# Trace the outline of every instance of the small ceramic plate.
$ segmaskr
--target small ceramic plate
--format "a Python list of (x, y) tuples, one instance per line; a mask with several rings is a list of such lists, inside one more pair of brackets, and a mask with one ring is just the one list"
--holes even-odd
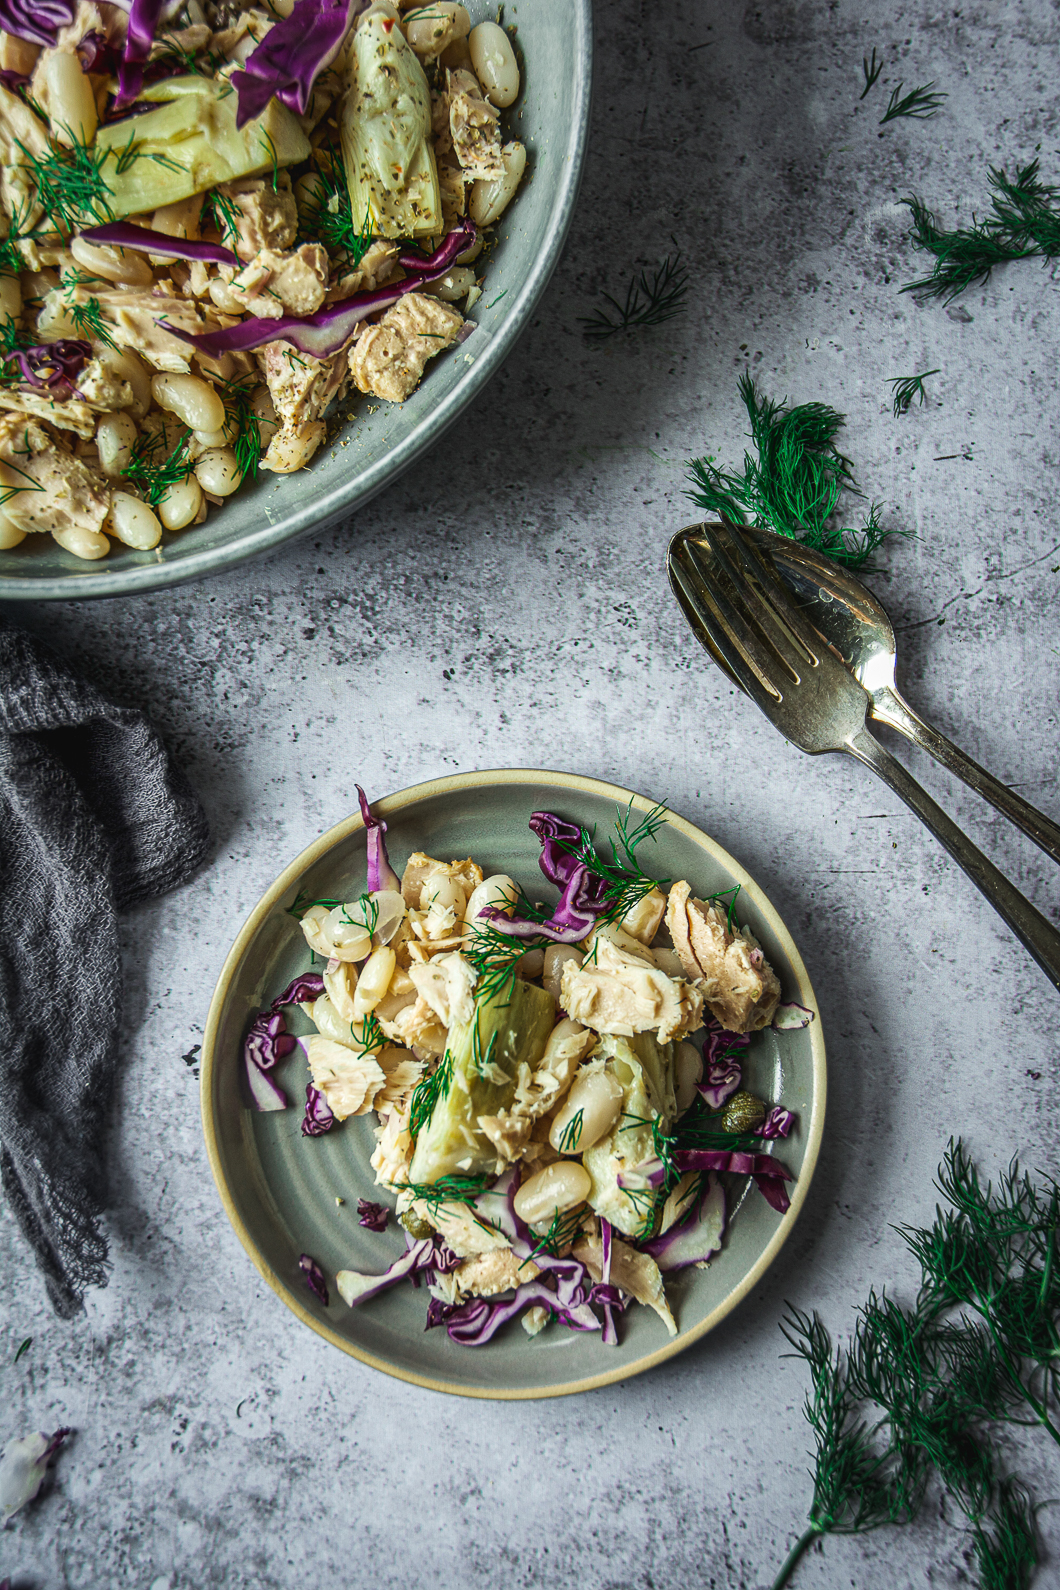
[[(426, 1292), (403, 1284), (352, 1310), (338, 1297), (333, 1274), (343, 1268), (380, 1273), (405, 1247), (394, 1220), (384, 1235), (366, 1231), (357, 1222), (357, 1199), (381, 1197), (369, 1165), (374, 1117), (348, 1119), (317, 1139), (300, 1136), (308, 1069), (299, 1049), (274, 1072), (292, 1103), (285, 1112), (259, 1113), (253, 1108), (242, 1072), (242, 1043), (249, 1021), (311, 962), (299, 925), (286, 911), (300, 889), (312, 897), (355, 898), (365, 887), (365, 830), (358, 815), (326, 832), (281, 874), (251, 914), (226, 960), (212, 1001), (204, 1038), (201, 1077), (203, 1122), (211, 1167), (227, 1213), (257, 1269), (300, 1320), (343, 1350), (379, 1370), (432, 1389), (476, 1397), (532, 1398), (584, 1391), (641, 1372), (677, 1353), (720, 1323), (763, 1275), (791, 1231), (808, 1192), (823, 1130), (826, 1082), (825, 1051), (819, 1018), (802, 1030), (755, 1034), (744, 1082), (754, 1093), (794, 1110), (799, 1124), (778, 1151), (795, 1178), (788, 1213), (779, 1217), (751, 1185), (741, 1182), (722, 1250), (706, 1268), (683, 1271), (666, 1282), (680, 1334), (672, 1340), (653, 1311), (633, 1303), (620, 1320), (620, 1346), (605, 1348), (598, 1337), (553, 1324), (532, 1340), (515, 1321), (482, 1348), (460, 1347), (441, 1329), (424, 1332)], [(418, 785), (372, 805), (388, 825), (387, 846), (398, 872), (415, 849), (445, 859), (472, 856), (487, 873), (506, 871), (534, 897), (542, 893), (538, 843), (526, 824), (533, 809), (548, 809), (596, 830), (598, 842), (610, 831), (618, 806), (647, 813), (653, 802), (606, 783), (545, 770), (475, 772)], [(782, 982), (783, 998), (817, 1009), (805, 968), (789, 933), (765, 894), (731, 856), (694, 826), (674, 814), (640, 853), (646, 870), (660, 877), (686, 878), (700, 897), (740, 884), (738, 918), (754, 931)], [(325, 1309), (309, 1291), (298, 1269), (300, 1254), (312, 1254), (328, 1275), (332, 1302)], [(291, 1032), (313, 1030), (296, 1008), (287, 1013)]]

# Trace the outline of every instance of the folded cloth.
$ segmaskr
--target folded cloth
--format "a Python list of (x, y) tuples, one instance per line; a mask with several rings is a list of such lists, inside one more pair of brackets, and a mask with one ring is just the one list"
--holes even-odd
[(107, 1285), (107, 1243), (98, 1223), (106, 1198), (104, 1153), (121, 1015), (121, 972), (117, 911), (170, 890), (188, 878), (203, 860), (210, 840), (206, 818), (192, 789), (141, 712), (112, 703), (42, 642), (0, 618), (0, 1179), (8, 1201), (37, 1258), (53, 1308), (65, 1319), (79, 1311), (88, 1285)]

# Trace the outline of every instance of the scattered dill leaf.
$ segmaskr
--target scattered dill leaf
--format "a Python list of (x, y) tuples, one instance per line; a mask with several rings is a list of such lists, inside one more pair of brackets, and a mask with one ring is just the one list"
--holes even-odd
[(169, 488), (185, 480), (192, 470), (187, 455), (191, 440), (191, 431), (185, 429), (175, 446), (165, 456), (158, 456), (166, 444), (161, 431), (143, 431), (133, 445), (129, 462), (123, 472), (123, 476), (139, 486), (148, 505), (155, 507)]
[(452, 1082), (453, 1072), (453, 1059), (448, 1049), (434, 1072), (422, 1078), (413, 1091), (411, 1096), (408, 1120), (408, 1130), (413, 1142), (430, 1122), (438, 1102), (447, 1096)]
[(90, 336), (112, 348), (117, 346), (107, 324), (103, 318), (102, 309), (98, 299), (90, 296), (86, 301), (68, 304), (68, 314), (80, 333)]
[(477, 1196), (487, 1189), (489, 1178), (482, 1176), (449, 1175), (429, 1184), (407, 1184), (407, 1189), (414, 1198), (436, 1208), (440, 1202), (450, 1201), (473, 1202)]
[(107, 148), (90, 146), (74, 139), (71, 147), (53, 146), (39, 155), (33, 154), (17, 137), (14, 141), (24, 159), (24, 163), (37, 189), (37, 196), (50, 220), (66, 234), (88, 223), (114, 219), (109, 202), (112, 192), (101, 169), (112, 152)]
[(342, 902), (336, 899), (322, 899), (312, 898), (299, 890), (292, 905), (286, 909), (286, 914), (290, 915), (300, 921), (309, 909), (315, 906), (322, 906), (330, 910), (337, 908)]
[(222, 193), (219, 188), (213, 188), (206, 193), (201, 214), (201, 226), (214, 225), (224, 245), (233, 248), (239, 240), (238, 222), (240, 215), (239, 208), (229, 194)]
[[(4, 506), (24, 491), (35, 491), (40, 492), (45, 489), (43, 485), (35, 480), (23, 469), (7, 459), (4, 464), (7, 470), (16, 474), (26, 481), (27, 485), (6, 487), (0, 490), (0, 509)], [(26, 449), (27, 455), (29, 451), (28, 445)]]
[[(483, 922), (475, 925), (472, 937), (461, 952), (476, 974), (474, 996), (477, 1005), (500, 999), (514, 982), (518, 962), (529, 949), (546, 945), (548, 940), (520, 939), (503, 933), (491, 924)], [(529, 903), (521, 900), (517, 909)], [(547, 913), (540, 919), (547, 920)]]
[(323, 158), (314, 173), (320, 184), (319, 194), (306, 207), (300, 233), (302, 242), (322, 242), (331, 256), (340, 258), (342, 270), (353, 271), (359, 265), (372, 241), (371, 218), (368, 208), (360, 224), (354, 222), (345, 170), (340, 151), (333, 144), (327, 144), (322, 152)]
[(939, 228), (934, 215), (919, 198), (912, 196), (901, 201), (909, 207), (912, 219), (911, 242), (935, 257), (931, 273), (901, 288), (924, 298), (939, 298), (947, 303), (971, 286), (986, 282), (995, 266), (1033, 256), (1053, 258), (1060, 254), (1060, 189), (1041, 181), (1037, 158), (1008, 178), (1003, 169), (990, 169), (991, 209), (982, 221), (973, 217), (971, 226), (948, 231)]
[(580, 1208), (555, 1213), (546, 1232), (535, 1241), (531, 1256), (541, 1253), (547, 1253), (557, 1258), (562, 1249), (573, 1244), (582, 1233), (581, 1221), (584, 1210)]
[(835, 441), (845, 424), (845, 416), (825, 404), (809, 403), (791, 407), (760, 395), (751, 376), (746, 373), (740, 380), (740, 394), (749, 416), (756, 457), (745, 451), (742, 472), (720, 470), (708, 456), (689, 461), (690, 488), (686, 493), (697, 505), (737, 525), (757, 523), (821, 551), (850, 568), (862, 568), (885, 539), (896, 532), (881, 527), (878, 504), (872, 504), (861, 528), (839, 527), (833, 522), (844, 494), (862, 497), (853, 475), (851, 461), (840, 452)]
[(260, 418), (253, 409), (252, 400), (258, 383), (253, 376), (247, 375), (219, 384), (216, 389), (224, 404), (230, 427), (235, 433), (230, 444), (235, 454), (241, 479), (255, 479), (263, 449)]
[(706, 903), (711, 903), (717, 905), (725, 904), (727, 929), (730, 934), (734, 933), (736, 928), (736, 918), (735, 914), (736, 902), (742, 886), (738, 884), (727, 890), (720, 891), (705, 897)]
[(930, 376), (941, 372), (937, 369), (932, 369), (913, 376), (889, 379), (893, 390), (893, 414), (897, 418), (907, 413), (914, 399), (918, 397), (921, 407), (926, 401), (926, 393), (923, 382)]
[(885, 112), (880, 122), (881, 127), (893, 120), (900, 118), (929, 119), (935, 116), (948, 96), (945, 92), (936, 92), (934, 80), (926, 85), (917, 87), (903, 97), (901, 93), (903, 85), (901, 81), (892, 92)]
[(575, 1153), (582, 1134), (584, 1122), (584, 1109), (579, 1109), (570, 1119), (564, 1129), (558, 1145), (561, 1153)]
[(673, 257), (668, 256), (650, 279), (645, 270), (631, 280), (623, 304), (606, 292), (602, 294), (611, 309), (598, 308), (591, 317), (579, 317), (588, 338), (600, 339), (641, 326), (654, 326), (673, 318), (684, 311), (689, 284), (687, 270), (682, 264), (679, 250)]
[(867, 58), (863, 58), (863, 69), (865, 85), (858, 99), (862, 101), (875, 84), (882, 72), (884, 63), (877, 61), (876, 47), (873, 47), (871, 61)]
[(559, 847), (587, 865), (592, 873), (605, 880), (604, 909), (597, 920), (603, 924), (618, 921), (637, 905), (643, 897), (657, 887), (665, 890), (670, 880), (651, 877), (641, 869), (636, 852), (641, 844), (654, 839), (666, 821), (667, 807), (657, 804), (631, 830), (632, 798), (625, 810), (617, 808), (614, 837), (609, 840), (611, 860), (602, 857), (595, 845), (595, 830), (581, 828), (578, 843), (570, 844), (559, 841)]
[(22, 1341), (14, 1355), (13, 1363), (17, 1364), (21, 1358), (28, 1350), (32, 1344), (33, 1339), (31, 1336), (26, 1338)]

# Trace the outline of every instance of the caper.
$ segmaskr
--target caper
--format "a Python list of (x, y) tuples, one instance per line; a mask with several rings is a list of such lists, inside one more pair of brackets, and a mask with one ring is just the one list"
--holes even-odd
[(425, 1218), (410, 1208), (397, 1216), (401, 1223), (414, 1240), (423, 1240), (429, 1238), (433, 1235), (433, 1229)]
[(741, 1090), (733, 1094), (725, 1105), (721, 1118), (721, 1123), (724, 1130), (731, 1133), (752, 1133), (766, 1120), (767, 1108), (764, 1102), (749, 1092)]

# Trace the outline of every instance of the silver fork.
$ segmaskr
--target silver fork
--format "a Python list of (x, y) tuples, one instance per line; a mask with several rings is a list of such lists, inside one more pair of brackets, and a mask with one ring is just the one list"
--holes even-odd
[(757, 547), (730, 524), (705, 524), (681, 530), (671, 541), (667, 561), (671, 587), (696, 637), (736, 686), (748, 694), (788, 740), (810, 754), (837, 751), (850, 754), (873, 770), (923, 821), (1001, 915), (1055, 985), (1060, 989), (1060, 933), (978, 849), (906, 770), (871, 734), (865, 724), (872, 698), (795, 607), (793, 599)]

